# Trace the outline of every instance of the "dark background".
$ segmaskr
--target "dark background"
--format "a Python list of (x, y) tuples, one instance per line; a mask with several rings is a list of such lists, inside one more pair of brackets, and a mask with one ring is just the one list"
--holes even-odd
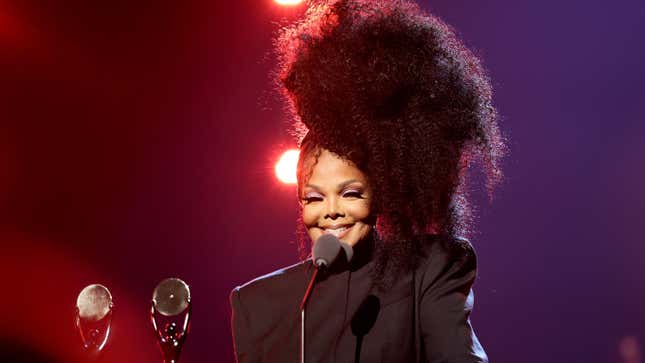
[[(270, 42), (279, 25), (299, 18), (305, 7), (283, 8), (268, 0), (154, 2), (0, 1), (0, 274), (0, 351), (4, 361), (75, 361), (79, 359), (73, 320), (76, 295), (86, 284), (98, 282), (110, 287), (116, 303), (112, 341), (104, 361), (160, 362), (147, 314), (154, 285), (164, 278), (177, 275), (190, 284), (194, 306), (192, 327), (181, 362), (233, 361), (228, 294), (232, 288), (252, 278), (298, 261), (294, 230), (297, 208), (294, 188), (277, 183), (272, 167), (282, 150), (295, 145), (286, 131), (287, 117), (268, 77), (274, 65)], [(471, 239), (479, 254), (476, 308), (471, 320), (492, 362), (619, 362), (618, 343), (625, 336), (645, 337), (643, 238), (640, 231), (645, 224), (645, 124), (645, 50), (643, 46), (645, 6), (642, 1), (480, 1), (438, 0), (421, 4), (455, 27), (467, 44), (481, 55), (493, 79), (502, 127), (509, 137), (510, 155), (505, 160), (506, 179), (490, 204), (479, 192), (479, 233)]]

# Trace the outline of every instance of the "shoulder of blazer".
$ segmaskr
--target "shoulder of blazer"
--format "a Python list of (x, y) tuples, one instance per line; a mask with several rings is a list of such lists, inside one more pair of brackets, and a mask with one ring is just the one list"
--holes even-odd
[(265, 296), (269, 296), (275, 294), (283, 294), (296, 293), (301, 290), (297, 287), (300, 282), (306, 283), (309, 271), (312, 266), (310, 259), (290, 266), (282, 268), (267, 274), (256, 278), (246, 283), (235, 288), (232, 293), (237, 293), (244, 301), (252, 301), (260, 299)]
[(468, 239), (461, 237), (450, 237), (434, 235), (429, 235), (421, 247), (421, 263), (418, 267), (424, 269), (424, 265), (428, 263), (433, 264), (451, 265), (458, 264), (462, 266), (462, 268), (476, 270), (476, 254), (472, 245)]

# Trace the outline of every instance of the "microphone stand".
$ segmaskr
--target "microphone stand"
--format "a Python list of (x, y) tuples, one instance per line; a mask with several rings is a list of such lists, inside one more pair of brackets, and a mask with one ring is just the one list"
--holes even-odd
[(300, 306), (301, 316), (300, 349), (300, 362), (305, 363), (305, 320), (306, 306), (319, 275), (325, 272), (327, 268), (333, 264), (342, 249), (344, 250), (348, 261), (352, 252), (351, 247), (345, 248), (341, 242), (334, 236), (330, 234), (325, 234), (318, 238), (313, 247), (312, 256), (312, 261), (315, 268)]
[(318, 276), (321, 269), (325, 269), (326, 265), (323, 263), (316, 267), (308, 285), (307, 289), (301, 303), (300, 308), (301, 314), (300, 351), (300, 363), (305, 363), (305, 314), (306, 306)]

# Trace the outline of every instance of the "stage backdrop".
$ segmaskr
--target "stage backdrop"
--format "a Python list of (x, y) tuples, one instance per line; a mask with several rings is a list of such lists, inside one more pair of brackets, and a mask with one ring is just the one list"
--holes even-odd
[[(161, 360), (147, 316), (154, 286), (165, 277), (180, 277), (191, 285), (194, 319), (181, 362), (233, 362), (228, 295), (231, 289), (257, 276), (299, 261), (294, 236), (297, 206), (294, 187), (278, 183), (271, 168), (282, 151), (294, 145), (286, 131), (288, 120), (269, 77), (275, 63), (270, 42), (279, 26), (300, 18), (305, 6), (286, 8), (267, 0), (165, 2), (15, 1), (0, 4), (0, 356), (4, 361), (77, 362), (79, 358), (73, 320), (76, 295), (86, 284), (98, 282), (110, 287), (115, 301), (113, 336), (105, 361), (153, 362)], [(644, 336), (645, 248), (641, 230), (645, 224), (645, 92), (643, 1), (483, 1), (439, 0), (420, 4), (446, 20), (483, 59), (492, 77), (503, 129), (509, 138), (510, 156), (504, 161), (506, 178), (490, 203), (482, 192), (476, 192), (479, 233), (472, 238), (480, 259), (473, 324), (492, 362), (620, 362), (619, 345), (638, 350)]]

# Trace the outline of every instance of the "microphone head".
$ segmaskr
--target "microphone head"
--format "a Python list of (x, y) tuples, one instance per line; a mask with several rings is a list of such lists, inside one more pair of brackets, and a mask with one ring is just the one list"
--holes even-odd
[(76, 305), (78, 310), (78, 314), (81, 319), (88, 321), (98, 321), (105, 317), (110, 311), (113, 305), (112, 302), (112, 297), (109, 291), (105, 286), (98, 284), (91, 284), (82, 289), (78, 296)]
[(165, 316), (174, 316), (182, 313), (190, 305), (190, 293), (188, 285), (180, 279), (176, 278), (169, 278), (160, 282), (156, 287), (153, 293), (153, 303), (156, 310), (161, 314)]
[(315, 266), (319, 267), (324, 266), (328, 267), (337, 257), (339, 253), (341, 248), (341, 244), (337, 237), (330, 234), (324, 234), (318, 238), (313, 247), (312, 255)]

